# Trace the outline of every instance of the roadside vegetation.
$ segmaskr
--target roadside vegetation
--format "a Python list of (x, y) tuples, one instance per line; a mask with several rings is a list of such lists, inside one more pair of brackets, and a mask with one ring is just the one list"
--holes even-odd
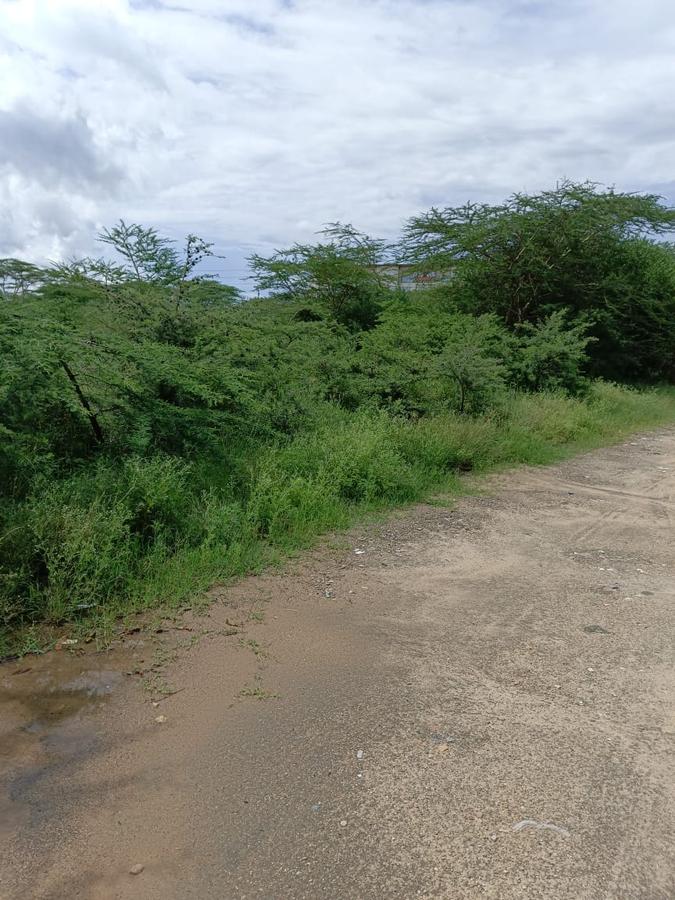
[[(619, 194), (590, 184), (565, 183), (539, 196), (514, 196), (501, 205), (432, 210), (407, 222), (400, 244), (392, 247), (336, 223), (317, 242), (250, 259), (259, 299), (245, 301), (237, 290), (201, 275), (213, 248), (192, 235), (181, 252), (152, 229), (121, 223), (100, 235), (113, 258), (85, 259), (45, 269), (14, 259), (0, 260), (0, 344), (3, 368), (0, 395), (0, 655), (41, 645), (50, 626), (106, 633), (117, 617), (155, 605), (181, 604), (216, 581), (251, 571), (372, 510), (405, 503), (457, 484), (458, 473), (509, 464), (548, 462), (570, 451), (618, 439), (635, 430), (675, 419), (675, 251), (665, 238), (675, 227), (675, 213), (654, 196)], [(393, 259), (413, 267), (405, 271), (429, 279), (421, 290), (404, 292), (381, 265)]]

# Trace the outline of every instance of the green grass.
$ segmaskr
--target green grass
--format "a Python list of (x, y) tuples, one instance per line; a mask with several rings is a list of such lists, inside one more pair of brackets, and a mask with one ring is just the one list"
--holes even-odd
[(174, 608), (205, 592), (210, 585), (263, 569), (312, 544), (325, 532), (344, 529), (369, 514), (429, 497), (433, 493), (459, 494), (462, 471), (485, 472), (515, 464), (546, 464), (580, 451), (617, 441), (636, 431), (675, 422), (675, 389), (639, 391), (596, 382), (584, 400), (549, 394), (513, 395), (488, 417), (472, 418), (449, 414), (412, 422), (377, 412), (346, 413), (329, 407), (320, 425), (285, 445), (260, 449), (256, 459), (247, 460), (247, 476), (221, 481), (238, 485), (236, 489), (208, 486), (221, 479), (204, 478), (199, 467), (166, 456), (110, 463), (42, 488), (13, 512), (12, 527), (2, 536), (5, 563), (0, 582), (0, 618), (6, 623), (0, 642), (0, 655), (37, 650), (62, 633), (89, 634), (104, 642), (119, 626), (119, 619), (153, 607)]

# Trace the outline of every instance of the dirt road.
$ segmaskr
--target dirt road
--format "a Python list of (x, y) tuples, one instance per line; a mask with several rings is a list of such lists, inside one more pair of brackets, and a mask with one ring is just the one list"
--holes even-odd
[(206, 617), (188, 616), (179, 630), (133, 635), (107, 655), (59, 654), (9, 663), (0, 671), (2, 740), (6, 752), (1, 782), (2, 898), (110, 898), (319, 900), (323, 898), (425, 898), (519, 900), (671, 900), (675, 895), (675, 797), (673, 640), (675, 471), (675, 433), (670, 429), (551, 467), (510, 472), (483, 483), (482, 494), (463, 499), (453, 507), (422, 506), (346, 535), (282, 573), (253, 578), (227, 590)]

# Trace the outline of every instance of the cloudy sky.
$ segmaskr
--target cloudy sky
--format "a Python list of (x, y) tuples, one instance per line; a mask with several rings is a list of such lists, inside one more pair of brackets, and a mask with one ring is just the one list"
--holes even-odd
[(402, 219), (432, 205), (501, 198), (515, 190), (540, 190), (562, 177), (589, 178), (629, 190), (654, 190), (675, 200), (675, 7), (672, 0), (373, 0), (0, 0), (0, 255), (18, 255), (38, 261), (95, 252), (95, 231), (119, 218), (154, 225), (172, 237), (193, 231), (215, 242), (228, 258), (219, 264), (225, 280), (240, 281), (248, 253), (311, 238), (324, 222), (341, 219), (384, 238), (396, 235)]

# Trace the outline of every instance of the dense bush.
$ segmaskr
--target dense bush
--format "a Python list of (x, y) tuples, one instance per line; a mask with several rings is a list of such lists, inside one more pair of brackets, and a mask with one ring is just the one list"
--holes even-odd
[(617, 380), (666, 381), (675, 374), (675, 270), (671, 246), (648, 241), (671, 226), (673, 215), (653, 198), (602, 192), (591, 185), (567, 185), (539, 197), (515, 197), (502, 206), (434, 211), (409, 223), (401, 251), (420, 269), (436, 273), (433, 287), (407, 294), (399, 290), (380, 266), (391, 249), (344, 226), (332, 225), (318, 246), (302, 245), (251, 262), (263, 298), (244, 301), (236, 290), (194, 273), (212, 250), (192, 235), (181, 254), (152, 230), (122, 223), (101, 235), (118, 253), (118, 262), (89, 259), (45, 270), (17, 260), (0, 260), (0, 475), (0, 617), (6, 647), (39, 623), (85, 622), (99, 626), (118, 614), (161, 601), (179, 601), (215, 580), (245, 571), (351, 521), (355, 510), (411, 501), (433, 487), (452, 485), (458, 472), (512, 462), (546, 462), (564, 445), (592, 445), (640, 426), (675, 418), (675, 398), (666, 390), (635, 390), (594, 380), (599, 373)]

